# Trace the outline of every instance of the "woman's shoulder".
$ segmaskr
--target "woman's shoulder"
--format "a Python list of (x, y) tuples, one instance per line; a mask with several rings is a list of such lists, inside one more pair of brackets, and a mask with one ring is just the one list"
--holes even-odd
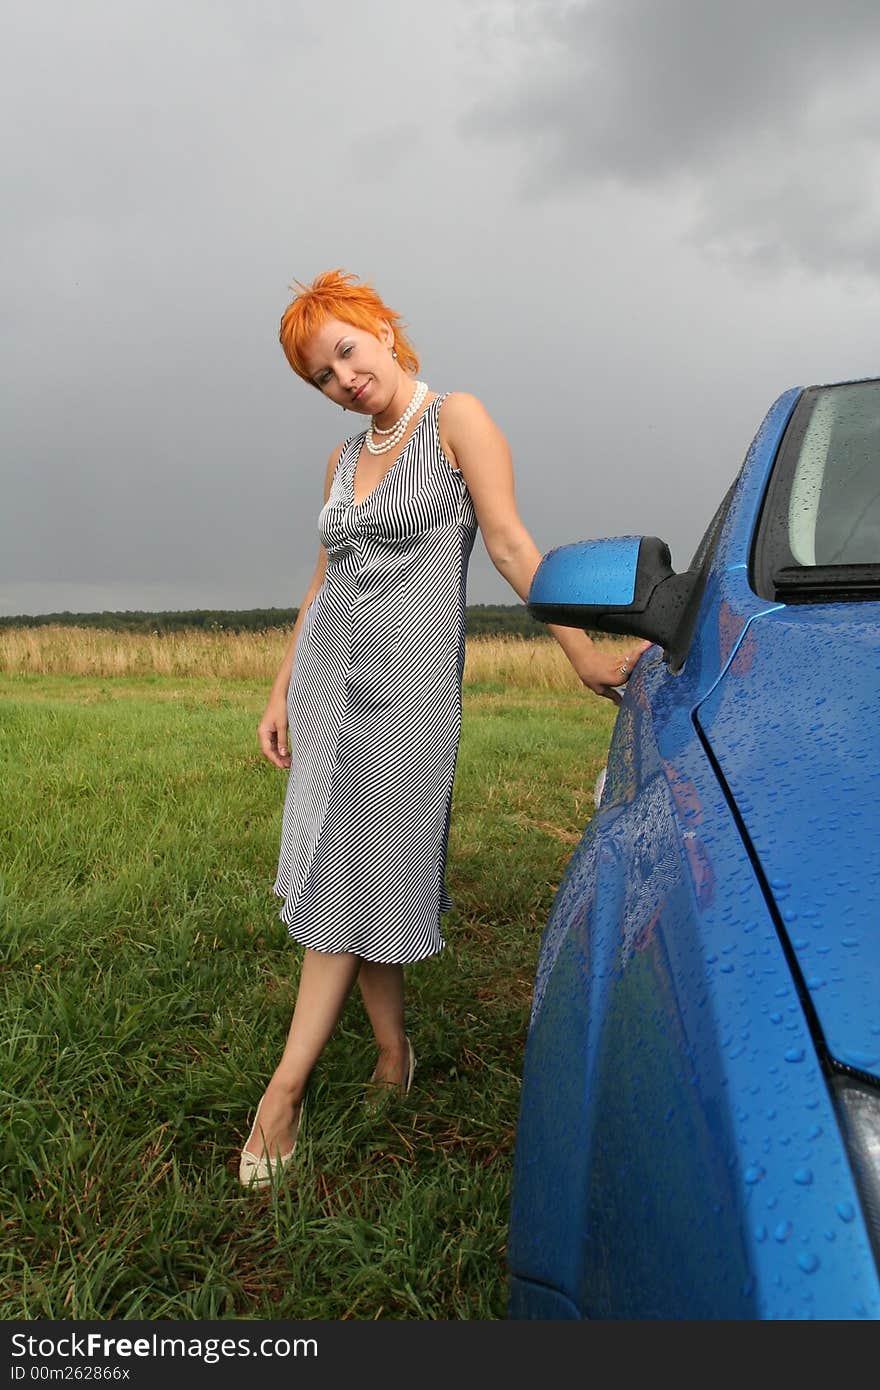
[(452, 390), (438, 393), (438, 398), (445, 408), (455, 412), (466, 411), (476, 406), (482, 408), (482, 404), (476, 396), (469, 392), (461, 390)]
[(464, 391), (451, 391), (443, 394), (440, 398), (441, 411), (438, 407), (438, 429), (441, 448), (449, 460), (453, 468), (460, 469), (462, 458), (469, 456), (480, 456), (487, 444), (492, 442), (499, 433), (484, 404), (474, 394)]
[(485, 407), (478, 397), (467, 391), (454, 390), (440, 394), (439, 398), (443, 416), (448, 424), (460, 423), (464, 425), (487, 418), (488, 413)]
[(469, 392), (458, 390), (445, 393), (441, 400), (442, 410), (439, 417), (443, 423), (445, 435), (452, 441), (456, 438), (470, 435), (474, 432), (481, 434), (493, 427), (493, 421), (486, 407), (478, 397)]

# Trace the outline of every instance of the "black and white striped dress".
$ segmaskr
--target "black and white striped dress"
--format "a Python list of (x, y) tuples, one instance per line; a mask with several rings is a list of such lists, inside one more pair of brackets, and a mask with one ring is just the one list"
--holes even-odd
[(346, 440), (318, 526), (328, 559), (324, 581), (305, 614), (297, 642), (288, 697), (291, 758), (275, 893), (284, 900), (279, 914), (293, 940), (322, 951), (351, 952), (371, 961), (404, 963), (428, 957), (445, 947), (439, 916), (452, 906), (445, 880), (450, 807), (461, 720), (461, 687), (465, 650), (466, 574), (478, 522), (466, 483), (441, 450), (437, 418), (445, 396), (438, 396), (425, 408), (402, 452), (372, 492), (360, 503), (354, 503), (353, 479), (364, 432)]

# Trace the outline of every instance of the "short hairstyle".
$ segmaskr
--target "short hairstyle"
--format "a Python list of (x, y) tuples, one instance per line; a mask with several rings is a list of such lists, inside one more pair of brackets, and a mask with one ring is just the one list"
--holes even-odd
[(300, 292), (289, 305), (282, 316), (279, 335), (281, 345), (292, 369), (304, 380), (315, 386), (303, 360), (304, 349), (315, 332), (329, 319), (338, 319), (378, 336), (383, 319), (388, 322), (394, 335), (394, 346), (399, 364), (403, 370), (414, 374), (420, 369), (418, 356), (403, 331), (401, 316), (386, 305), (370, 284), (357, 282), (357, 277), (338, 269), (319, 274), (309, 287), (294, 280)]

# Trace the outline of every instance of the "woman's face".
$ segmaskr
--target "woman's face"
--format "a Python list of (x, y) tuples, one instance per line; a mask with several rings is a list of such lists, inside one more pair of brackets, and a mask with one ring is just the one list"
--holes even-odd
[(399, 370), (391, 354), (393, 335), (390, 327), (384, 325), (379, 329), (380, 337), (341, 320), (330, 319), (310, 339), (302, 355), (312, 381), (328, 398), (352, 411), (374, 416), (387, 406), (398, 384)]

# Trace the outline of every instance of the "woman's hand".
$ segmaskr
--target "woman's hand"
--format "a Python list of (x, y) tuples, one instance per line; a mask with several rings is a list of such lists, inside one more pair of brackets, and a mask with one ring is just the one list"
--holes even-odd
[(590, 652), (589, 659), (578, 672), (583, 683), (596, 694), (610, 699), (618, 706), (621, 702), (621, 696), (616, 688), (626, 684), (641, 654), (653, 644), (649, 641), (643, 640), (629, 648), (622, 654), (610, 654), (595, 646)]
[(276, 766), (282, 768), (290, 768), (291, 758), (289, 750), (287, 709), (286, 694), (272, 694), (257, 730), (261, 750), (265, 757)]

